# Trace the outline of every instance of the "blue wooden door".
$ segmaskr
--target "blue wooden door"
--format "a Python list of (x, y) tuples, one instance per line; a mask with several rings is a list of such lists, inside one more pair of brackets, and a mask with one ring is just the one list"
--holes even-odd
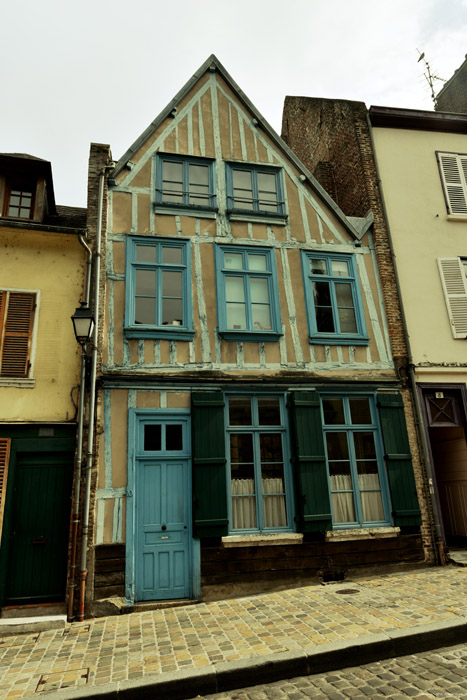
[(136, 458), (136, 516), (135, 520), (136, 530), (136, 600), (148, 600), (186, 598), (191, 594), (191, 486), (189, 460), (183, 453), (186, 449), (184, 442), (188, 439), (187, 425), (179, 421), (166, 423), (146, 420), (141, 427), (141, 433), (145, 456)]

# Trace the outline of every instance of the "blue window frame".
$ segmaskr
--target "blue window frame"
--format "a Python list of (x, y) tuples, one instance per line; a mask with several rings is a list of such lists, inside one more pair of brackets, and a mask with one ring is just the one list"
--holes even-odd
[(386, 477), (383, 465), (383, 457), (375, 404), (373, 397), (365, 396), (342, 397), (330, 395), (321, 397), (321, 405), (333, 523), (334, 528), (345, 528), (390, 525), (390, 511)]
[(229, 520), (231, 530), (235, 532), (241, 531), (245, 533), (291, 531), (291, 523), (293, 522), (290, 466), (287, 449), (284, 396), (271, 395), (257, 396), (236, 395), (227, 397), (226, 410), (228, 470), (227, 481), (229, 485)]
[(214, 161), (207, 159), (172, 155), (156, 154), (156, 195), (155, 200), (157, 205), (202, 209), (216, 209), (215, 183), (214, 176)]
[(237, 163), (226, 163), (227, 171), (226, 175), (227, 185), (227, 211), (271, 217), (278, 216), (283, 218), (286, 214), (284, 196), (284, 190), (282, 176), (282, 170), (278, 168)]
[(359, 345), (368, 344), (362, 300), (355, 258), (353, 255), (337, 254), (302, 251), (302, 264), (310, 341), (317, 344), (336, 344)]
[(147, 338), (172, 338), (182, 340), (189, 340), (194, 336), (192, 311), (191, 288), (191, 262), (190, 241), (175, 239), (156, 239), (148, 237), (128, 237), (126, 253), (126, 311), (125, 332), (128, 337)]
[(260, 247), (216, 246), (216, 274), (219, 334), (233, 340), (246, 340), (275, 341), (281, 334), (281, 323), (274, 249)]

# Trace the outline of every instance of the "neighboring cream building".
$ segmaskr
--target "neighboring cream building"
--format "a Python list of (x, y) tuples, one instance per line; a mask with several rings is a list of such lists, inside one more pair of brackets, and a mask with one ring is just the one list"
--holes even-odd
[(410, 360), (415, 378), (426, 449), (439, 535), (448, 546), (467, 543), (467, 388), (467, 115), (378, 107), (371, 107), (369, 111), (376, 159), (394, 253), (408, 336)]
[(85, 253), (77, 238), (85, 232), (86, 209), (55, 206), (51, 164), (47, 161), (22, 154), (0, 154), (0, 539), (0, 605), (19, 606), (26, 604), (55, 603), (64, 604), (75, 448), (80, 355), (70, 318), (79, 303), (83, 289)]

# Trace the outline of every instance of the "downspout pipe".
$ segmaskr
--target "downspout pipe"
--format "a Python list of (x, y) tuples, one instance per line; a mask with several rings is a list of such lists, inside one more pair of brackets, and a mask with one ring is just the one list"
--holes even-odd
[[(81, 487), (81, 478), (83, 455), (83, 429), (84, 423), (85, 389), (86, 368), (87, 354), (85, 345), (83, 345), (81, 355), (81, 371), (79, 395), (77, 439), (76, 471), (75, 478), (75, 488), (72, 511), (71, 556), (68, 583), (68, 602), (67, 613), (68, 621), (73, 620), (74, 597), (76, 585), (75, 581), (76, 569), (79, 514), (80, 495)], [(91, 250), (82, 234), (79, 234), (79, 241), (87, 253), (86, 274), (85, 293), (83, 305), (89, 308), (92, 261), (93, 256)]]
[(82, 532), (80, 572), (80, 590), (78, 620), (84, 621), (85, 596), (87, 573), (87, 556), (89, 525), (91, 486), (92, 466), (94, 446), (95, 416), (97, 361), (99, 329), (99, 290), (101, 255), (102, 222), (104, 191), (105, 168), (99, 173), (98, 203), (96, 241), (94, 252), (94, 294), (93, 307), (95, 324), (92, 340), (91, 368), (89, 394), (89, 418), (85, 485)]
[(446, 564), (443, 542), (443, 532), (438, 508), (432, 487), (433, 477), (429, 448), (427, 444), (423, 421), (423, 415), (415, 375), (415, 370), (404, 306), (402, 300), (401, 288), (393, 242), (378, 163), (370, 118), (367, 110), (366, 117), (369, 135), (373, 153), (378, 186), (388, 237), (388, 241), (394, 270), (397, 293), (400, 303), (401, 317), (407, 348), (409, 364), (407, 368), (412, 394), (414, 398), (417, 431), (421, 443), (423, 459), (426, 466), (429, 483), (429, 491), (436, 533), (436, 540), (432, 536), (433, 547), (437, 564), (442, 565)]

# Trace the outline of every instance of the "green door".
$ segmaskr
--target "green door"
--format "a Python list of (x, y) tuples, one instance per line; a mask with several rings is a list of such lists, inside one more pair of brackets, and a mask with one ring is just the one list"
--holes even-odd
[(71, 453), (59, 452), (17, 452), (11, 520), (10, 541), (5, 604), (26, 603), (64, 600), (66, 579), (67, 548), (69, 531), (71, 494), (73, 463)]

